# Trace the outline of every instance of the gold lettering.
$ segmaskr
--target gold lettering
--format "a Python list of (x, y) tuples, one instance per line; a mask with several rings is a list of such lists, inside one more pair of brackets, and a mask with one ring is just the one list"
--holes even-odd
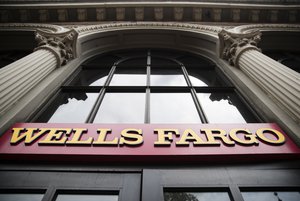
[(119, 143), (121, 145), (125, 144), (128, 145), (139, 145), (143, 143), (142, 129), (125, 129), (123, 130), (122, 130), (121, 134), (122, 138), (121, 136)]
[[(280, 145), (285, 143), (285, 139), (284, 135), (280, 132), (276, 130), (269, 128), (261, 128), (256, 131), (256, 135), (263, 141), (271, 144)], [(273, 135), (278, 139), (274, 140), (270, 139), (265, 136), (265, 133), (268, 133)]]
[(154, 145), (159, 146), (170, 146), (172, 141), (173, 141), (173, 139), (172, 135), (175, 134), (177, 136), (179, 136), (180, 135), (178, 129), (154, 129), (154, 132), (158, 134), (158, 141), (154, 142)]
[[(66, 142), (68, 138), (66, 136), (68, 136), (69, 136), (72, 131), (72, 129), (70, 128), (48, 128), (49, 132), (45, 138), (43, 140), (38, 142), (38, 144), (49, 144), (60, 145), (64, 145)], [(67, 135), (65, 136), (62, 135)]]
[[(258, 143), (258, 142), (255, 135), (254, 135), (247, 129), (232, 129), (229, 134), (230, 138), (236, 142), (244, 145), (257, 145)], [(237, 138), (237, 134), (244, 134), (244, 139), (246, 140), (243, 140), (238, 137)]]
[(71, 145), (90, 145), (92, 143), (93, 139), (94, 138), (90, 137), (86, 140), (81, 140), (82, 135), (87, 132), (87, 129), (81, 128), (74, 128), (73, 131), (75, 132), (72, 137), (72, 139), (67, 141), (66, 144)]
[(185, 146), (189, 146), (189, 141), (193, 141), (193, 144), (196, 145), (204, 144), (207, 142), (205, 142), (191, 129), (187, 129), (183, 132), (182, 136), (178, 142), (176, 142), (176, 145)]
[[(12, 144), (16, 144), (21, 141), (25, 138), (25, 144), (30, 144), (36, 140), (38, 138), (44, 134), (48, 131), (49, 131), (49, 128), (40, 128), (42, 129), (36, 128), (13, 128), (12, 131), (13, 129), (12, 137), (10, 143)], [(35, 135), (33, 134), (36, 132), (37, 132)], [(22, 133), (24, 134), (21, 134)]]
[(227, 138), (226, 135), (227, 135), (225, 130), (219, 129), (201, 129), (201, 133), (205, 132), (208, 142), (205, 144), (210, 145), (218, 145), (222, 144), (220, 142), (215, 140), (215, 138), (220, 138), (225, 144), (230, 145), (235, 145), (235, 143)]
[(98, 139), (92, 143), (94, 144), (92, 145), (114, 145), (112, 146), (118, 145), (118, 139), (117, 137), (110, 141), (107, 141), (106, 138), (106, 136), (113, 130), (109, 129), (97, 129), (97, 133), (99, 133)]

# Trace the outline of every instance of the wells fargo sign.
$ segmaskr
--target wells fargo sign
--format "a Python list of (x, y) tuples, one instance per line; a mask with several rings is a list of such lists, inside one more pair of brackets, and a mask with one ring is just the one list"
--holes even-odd
[(20, 123), (14, 125), (11, 129), (0, 138), (0, 157), (4, 159), (52, 160), (97, 161), (99, 162), (104, 160), (115, 161), (125, 160), (130, 161), (149, 161), (156, 160), (167, 161), (180, 159), (192, 161), (197, 160), (214, 160), (217, 158), (225, 160), (236, 158), (243, 159), (253, 156), (252, 159), (260, 158), (279, 157), (299, 157), (300, 150), (280, 128), (275, 124), (171, 124), (167, 125), (159, 124), (123, 124), (119, 125), (111, 124), (49, 124), (27, 123)]

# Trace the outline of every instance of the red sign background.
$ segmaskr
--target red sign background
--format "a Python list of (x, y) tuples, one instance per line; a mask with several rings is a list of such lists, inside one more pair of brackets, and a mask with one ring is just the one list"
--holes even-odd
[[(121, 136), (121, 130), (131, 128), (143, 130), (143, 144), (136, 146), (96, 146), (92, 145), (86, 146), (62, 145), (40, 145), (36, 142), (26, 146), (23, 141), (13, 146), (10, 142), (12, 134), (11, 129), (4, 134), (0, 139), (0, 158), (7, 160), (28, 160), (51, 161), (71, 161), (108, 162), (132, 161), (137, 162), (190, 162), (213, 161), (232, 161), (240, 160), (249, 161), (262, 159), (287, 158), (299, 158), (300, 154), (300, 150), (284, 132), (275, 124), (170, 124), (166, 125), (162, 124), (64, 124), (17, 123), (12, 128), (88, 128), (88, 133), (83, 135), (83, 138), (92, 137), (98, 139), (97, 129), (104, 128), (112, 129), (112, 133), (106, 136), (108, 141)], [(280, 145), (271, 145), (259, 140), (259, 145), (242, 145), (237, 143), (233, 146), (227, 146), (221, 141), (221, 145), (205, 146), (194, 146), (191, 141), (189, 146), (176, 146), (175, 142), (181, 138), (173, 135), (174, 140), (170, 146), (157, 147), (154, 143), (159, 137), (154, 133), (154, 129), (178, 129), (181, 135), (187, 129), (191, 129), (200, 135), (200, 129), (223, 129), (228, 133), (232, 128), (249, 129), (254, 135), (257, 129), (264, 128), (269, 128), (277, 130), (284, 134), (286, 140), (284, 144)], [(46, 137), (42, 135), (41, 139)]]

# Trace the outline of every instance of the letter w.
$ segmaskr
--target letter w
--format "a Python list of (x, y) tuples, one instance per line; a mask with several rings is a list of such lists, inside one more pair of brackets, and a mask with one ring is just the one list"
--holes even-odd
[[(16, 144), (25, 139), (25, 144), (30, 144), (33, 142), (42, 135), (49, 131), (49, 128), (40, 129), (38, 128), (13, 128), (12, 131), (13, 129), (12, 137), (10, 143), (12, 144)], [(34, 135), (35, 131), (37, 133)], [(22, 133), (24, 134), (21, 134)]]

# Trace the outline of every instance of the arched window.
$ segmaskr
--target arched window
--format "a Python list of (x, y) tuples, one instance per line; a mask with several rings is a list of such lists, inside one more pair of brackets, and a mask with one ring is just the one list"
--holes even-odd
[(62, 87), (60, 92), (39, 117), (36, 121), (40, 122), (105, 123), (235, 123), (258, 122), (255, 116), (236, 92), (235, 88), (226, 80), (213, 63), (204, 58), (176, 51), (156, 50), (136, 50), (138, 51), (115, 52), (94, 58), (83, 64), (79, 72)]

